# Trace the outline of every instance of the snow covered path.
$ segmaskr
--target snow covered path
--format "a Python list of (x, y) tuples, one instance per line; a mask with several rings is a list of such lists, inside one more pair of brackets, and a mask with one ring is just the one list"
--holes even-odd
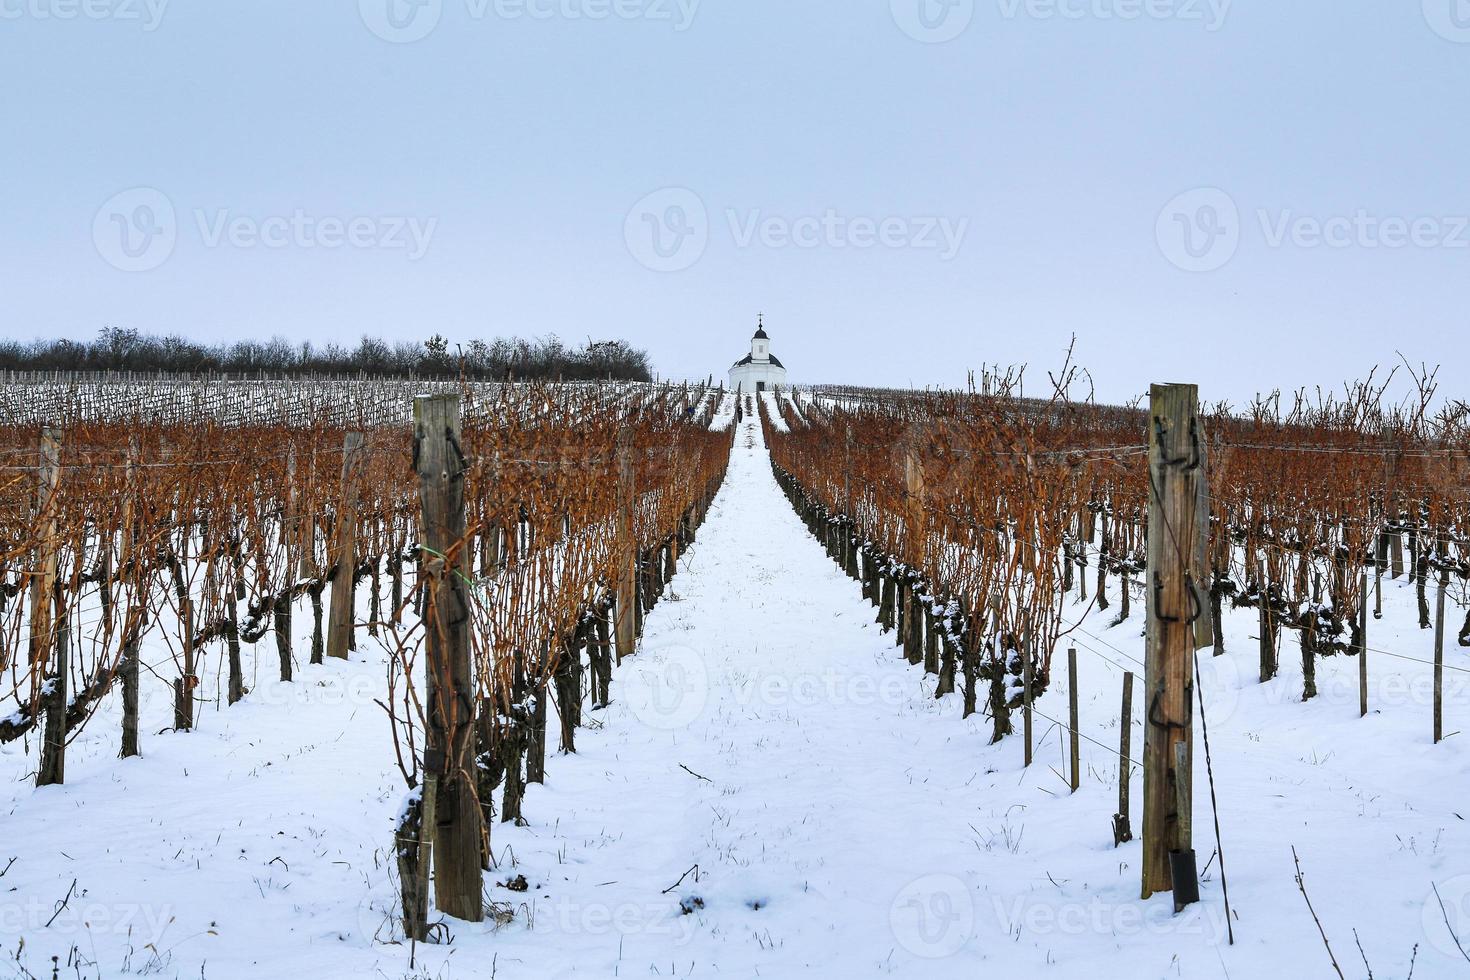
[[(927, 710), (922, 675), (902, 665), (851, 580), (842, 576), (801, 524), (775, 484), (757, 423), (747, 419), (739, 432), (727, 482), (673, 587), (677, 594), (650, 615), (640, 654), (620, 672), (602, 732), (589, 733), (582, 756), (557, 758), (545, 787), (534, 788), (526, 804), (534, 819), (557, 821), (556, 840), (582, 846), (544, 884), (549, 897), (538, 903), (535, 925), (572, 934), (539, 941), (524, 965), (559, 974), (547, 957), (595, 975), (643, 976), (673, 968), (679, 976), (712, 974), (788, 976), (811, 970), (833, 976), (868, 974), (964, 940), (945, 920), (923, 921), (929, 906), (892, 915), (895, 899), (929, 903), (943, 916), (949, 879), (925, 883), (920, 869), (956, 869), (977, 863), (970, 799), (982, 737), (952, 716), (938, 725)], [(525, 865), (543, 863), (516, 844)]]

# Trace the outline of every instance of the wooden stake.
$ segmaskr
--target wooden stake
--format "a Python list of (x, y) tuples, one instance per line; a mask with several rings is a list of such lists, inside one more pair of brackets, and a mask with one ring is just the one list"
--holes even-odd
[(637, 547), (634, 509), (636, 497), (636, 480), (631, 443), (625, 434), (619, 440), (617, 448), (618, 484), (618, 524), (615, 546), (617, 557), (617, 574), (614, 625), (617, 663), (635, 652), (636, 638), (638, 593), (637, 582)]
[(926, 477), (923, 461), (917, 449), (911, 446), (907, 452), (905, 462), (906, 530), (910, 543), (910, 551), (916, 571), (923, 573), (927, 534), (925, 501), (926, 495)]
[(1359, 661), (1360, 718), (1368, 714), (1368, 646), (1367, 633), (1368, 611), (1368, 579), (1365, 571), (1361, 577), (1361, 595), (1359, 613), (1359, 634), (1360, 638)]
[(119, 670), (122, 687), (123, 708), (120, 757), (128, 758), (140, 755), (138, 736), (139, 718), (139, 645), (146, 608), (147, 589), (142, 579), (142, 562), (134, 565), (137, 529), (137, 483), (136, 470), (139, 454), (139, 439), (134, 435), (129, 442), (126, 470), (126, 489), (122, 510), (122, 528), (119, 567), (126, 581), (129, 606), (124, 613), (124, 638)]
[(419, 397), (414, 401), (416, 456), (423, 530), (425, 597), (425, 642), (428, 663), (425, 828), (434, 835), (436, 906), (445, 913), (475, 923), (483, 919), (481, 869), (482, 816), (468, 775), (476, 770), (473, 757), (475, 701), (469, 644), (469, 610), (466, 581), (464, 473), (465, 461), (460, 448), (461, 418), (458, 394)]
[(1434, 653), (1434, 674), (1433, 737), (1436, 745), (1443, 739), (1443, 685), (1444, 663), (1443, 653), (1444, 643), (1445, 598), (1448, 579), (1448, 571), (1441, 571), (1437, 592)]
[(1033, 722), (1032, 699), (1034, 668), (1028, 642), (1022, 645), (1027, 648), (1022, 650), (1023, 666), (1023, 708), (1024, 754), (1025, 765), (1029, 767), (1033, 761)]
[(54, 591), (58, 568), (58, 551), (57, 490), (59, 486), (61, 436), (58, 430), (47, 427), (41, 433), (37, 479), (36, 513), (41, 517), (40, 528), (41, 548), (34, 557), (35, 563), (30, 583), (30, 624), (29, 659), (32, 664), (39, 664), (44, 676), (53, 641), (53, 621)]
[(344, 437), (341, 495), (336, 519), (335, 536), (335, 566), (331, 584), (326, 656), (339, 659), (347, 659), (353, 628), (353, 592), (355, 588), (356, 550), (356, 530), (360, 477), (363, 458), (363, 437), (361, 433), (349, 432)]
[(55, 625), (52, 658), (54, 665), (49, 678), (50, 690), (42, 698), (44, 706), (44, 728), (36, 780), (36, 786), (59, 785), (65, 783), (65, 756), (67, 729), (67, 707), (69, 696), (70, 652), (69, 611), (65, 604), (62, 591), (58, 586), (51, 597), (55, 604)]
[(1204, 478), (1196, 417), (1198, 393), (1194, 385), (1154, 385), (1151, 390), (1149, 426), (1149, 502), (1147, 576), (1147, 633), (1146, 656), (1142, 897), (1173, 889), (1169, 852), (1192, 850), (1189, 824), (1179, 810), (1179, 799), (1189, 799), (1191, 790), (1194, 623), (1201, 611), (1192, 584), (1200, 578), (1197, 521), (1206, 516), (1200, 513), (1198, 481)]
[(1277, 671), (1276, 656), (1273, 632), (1273, 621), (1269, 595), (1263, 580), (1260, 589), (1258, 605), (1259, 619), (1259, 677), (1261, 684), (1273, 679)]
[(1071, 788), (1074, 793), (1080, 788), (1080, 749), (1077, 653), (1076, 648), (1069, 648), (1068, 653), (1070, 728), (1070, 778)]
[(1119, 797), (1118, 810), (1114, 817), (1115, 847), (1133, 840), (1130, 816), (1131, 727), (1131, 711), (1134, 677), (1133, 672), (1126, 672), (1123, 681), (1120, 733), (1120, 761), (1118, 793)]

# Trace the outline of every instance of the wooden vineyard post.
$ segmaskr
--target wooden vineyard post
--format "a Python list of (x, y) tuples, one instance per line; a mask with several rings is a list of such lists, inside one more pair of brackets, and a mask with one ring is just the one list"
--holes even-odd
[(1261, 683), (1266, 683), (1276, 675), (1277, 669), (1273, 630), (1273, 623), (1269, 594), (1263, 581), (1260, 589), (1258, 606), (1259, 618), (1259, 678)]
[[(321, 664), (324, 658), (325, 646), (323, 634), (322, 592), (326, 583), (322, 579), (323, 571), (317, 559), (317, 542), (318, 522), (316, 514), (303, 512), (299, 515), (299, 534), (300, 577), (311, 582), (306, 590), (311, 604), (313, 625), (309, 659), (310, 664)], [(314, 445), (309, 458), (309, 471), (303, 483), (305, 489), (303, 499), (316, 500), (315, 490), (318, 473), (316, 449)]]
[[(1175, 782), (1177, 798), (1175, 804), (1180, 837), (1187, 841), (1192, 841), (1192, 785), (1190, 779), (1182, 779)], [(1177, 742), (1173, 744), (1176, 768), (1181, 771), (1188, 771), (1191, 765), (1192, 746), (1183, 742)], [(1175, 895), (1174, 910), (1177, 915), (1194, 899), (1185, 899), (1176, 888)]]
[(922, 571), (925, 558), (927, 535), (925, 499), (926, 495), (926, 478), (924, 464), (917, 447), (909, 446), (905, 462), (906, 529), (911, 543), (911, 551), (917, 571)]
[(469, 643), (469, 606), (466, 594), (464, 460), (460, 450), (461, 418), (459, 394), (417, 397), (414, 402), (416, 458), (422, 518), (425, 644), (427, 655), (427, 725), (425, 755), (424, 835), (432, 834), (436, 906), (448, 915), (475, 922), (483, 920), (481, 869), (482, 816), (470, 778), (474, 770), (475, 693)]
[(1359, 609), (1359, 683), (1360, 717), (1365, 717), (1368, 712), (1368, 667), (1367, 663), (1368, 649), (1367, 633), (1368, 611), (1368, 574), (1364, 572), (1361, 578), (1361, 597)]
[(182, 668), (181, 676), (174, 679), (174, 729), (181, 732), (193, 731), (195, 691), (198, 685), (195, 642), (195, 608), (191, 584), (182, 571), (190, 565), (189, 550), (192, 530), (191, 523), (184, 519), (183, 505), (185, 497), (181, 490), (176, 490), (174, 500), (174, 520), (183, 524), (177, 558), (172, 562), (173, 584), (175, 592), (179, 619)]
[(1028, 768), (1033, 763), (1033, 722), (1032, 699), (1034, 669), (1029, 644), (1024, 644), (1029, 648), (1023, 651), (1023, 718), (1024, 740), (1024, 756), (1025, 764)]
[(1441, 570), (1436, 597), (1436, 615), (1434, 633), (1434, 660), (1433, 683), (1434, 692), (1433, 713), (1433, 740), (1436, 745), (1443, 739), (1443, 707), (1444, 639), (1445, 599), (1448, 579), (1448, 570)]
[(636, 569), (637, 549), (635, 537), (634, 504), (636, 492), (631, 442), (626, 433), (619, 437), (616, 456), (618, 480), (617, 527), (615, 547), (617, 580), (615, 584), (616, 595), (615, 628), (616, 657), (618, 662), (634, 653), (636, 641), (636, 606), (638, 602)]
[(53, 636), (53, 595), (58, 566), (56, 496), (60, 478), (60, 433), (47, 426), (41, 434), (37, 492), (37, 514), (42, 518), (39, 529), (42, 542), (40, 551), (34, 556), (35, 564), (30, 583), (30, 616), (29, 659), (32, 664), (40, 664), (43, 673), (49, 657)]
[[(139, 714), (139, 641), (146, 609), (146, 589), (142, 580), (142, 563), (137, 561), (137, 462), (140, 454), (138, 437), (130, 439), (126, 469), (126, 489), (122, 510), (122, 530), (119, 569), (128, 582), (127, 591), (131, 604), (124, 614), (124, 639), (119, 671), (122, 687), (123, 710), (120, 757), (127, 758), (140, 755), (138, 736)], [(145, 597), (140, 603), (138, 596)]]
[(1080, 748), (1077, 652), (1075, 648), (1068, 648), (1070, 748), (1070, 768), (1069, 772), (1071, 789), (1074, 794), (1080, 787)]
[(49, 689), (42, 697), (44, 708), (44, 728), (36, 786), (55, 785), (64, 782), (66, 727), (65, 721), (69, 674), (68, 643), (65, 624), (57, 622), (57, 615), (67, 615), (57, 589), (58, 552), (58, 493), (60, 474), (60, 435), (48, 426), (41, 435), (37, 491), (37, 511), (41, 516), (42, 547), (37, 572), (31, 583), (31, 661), (39, 675), (47, 678)]
[(297, 480), (296, 456), (294, 448), (289, 451), (286, 463), (286, 506), (282, 521), (280, 537), (287, 574), (284, 583), (284, 593), (276, 603), (272, 611), (281, 682), (290, 682), (293, 678), (292, 647), (292, 594), (296, 567), (295, 544), (298, 539), (297, 525), (300, 521), (300, 490)]
[(1195, 648), (1195, 618), (1202, 612), (1192, 590), (1199, 577), (1197, 521), (1207, 516), (1200, 513), (1198, 481), (1204, 479), (1197, 419), (1198, 391), (1195, 385), (1154, 385), (1151, 390), (1149, 425), (1149, 488), (1146, 653), (1142, 897), (1172, 889), (1171, 853), (1192, 851), (1188, 818), (1179, 811), (1179, 801), (1192, 799), (1193, 659)]
[(1133, 840), (1130, 817), (1131, 719), (1134, 676), (1133, 672), (1126, 672), (1123, 680), (1122, 703), (1120, 718), (1120, 743), (1119, 798), (1118, 811), (1114, 817), (1113, 825), (1116, 847)]
[(356, 561), (356, 527), (363, 442), (362, 433), (350, 432), (344, 436), (341, 496), (336, 516), (335, 533), (334, 564), (331, 586), (326, 656), (347, 660), (353, 626), (353, 596)]
[[(842, 527), (844, 546), (844, 571), (854, 579), (860, 579), (859, 558), (859, 543), (856, 538), (856, 522), (852, 498), (852, 447), (853, 441), (851, 424), (844, 423), (843, 513), (844, 517)], [(867, 592), (866, 579), (864, 575), (864, 592)]]

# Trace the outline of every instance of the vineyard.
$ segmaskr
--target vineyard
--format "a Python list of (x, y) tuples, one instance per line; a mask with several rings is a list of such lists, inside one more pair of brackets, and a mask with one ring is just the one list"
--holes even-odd
[(1090, 977), (1100, 955), (1139, 975), (1259, 975), (1278, 967), (1312, 975), (1450, 976), (1470, 968), (1457, 728), (1470, 713), (1462, 648), (1470, 648), (1470, 408), (1440, 398), (1429, 374), (1392, 399), (1392, 379), (1238, 407), (1201, 403), (1192, 386), (1155, 386), (1146, 403), (1111, 408), (1071, 397), (1080, 373), (1067, 367), (1038, 399), (1005, 374), (968, 393), (821, 388), (740, 396), (705, 386), (14, 375), (0, 383), (0, 754), (12, 779), (5, 965), (15, 976), (273, 975), (285, 965), (366, 975), (792, 975), (817, 969), (967, 976), (989, 966)]

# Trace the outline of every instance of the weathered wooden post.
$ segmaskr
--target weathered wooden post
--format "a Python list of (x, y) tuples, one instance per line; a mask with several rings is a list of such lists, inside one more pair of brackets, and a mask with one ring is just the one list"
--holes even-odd
[(1002, 631), (1003, 621), (1001, 609), (1002, 595), (999, 591), (991, 593), (992, 652), (989, 703), (993, 724), (993, 731), (990, 744), (998, 744), (1005, 736), (1013, 733), (1005, 682), (1008, 665), (1006, 639)]
[(184, 496), (182, 491), (176, 491), (174, 503), (174, 520), (181, 525), (178, 554), (171, 559), (173, 582), (179, 622), (182, 667), (181, 676), (174, 679), (174, 729), (180, 732), (193, 731), (195, 693), (198, 683), (195, 641), (195, 610), (191, 584), (184, 571), (191, 561), (189, 554), (193, 523), (183, 512)]
[(292, 648), (292, 596), (296, 575), (295, 544), (299, 537), (296, 525), (300, 522), (300, 491), (296, 477), (296, 458), (294, 447), (288, 454), (285, 476), (286, 503), (280, 530), (280, 539), (286, 573), (283, 584), (283, 592), (278, 598), (272, 610), (281, 681), (288, 682), (293, 679)]
[(855, 579), (857, 575), (856, 554), (857, 544), (850, 530), (854, 527), (854, 511), (852, 497), (852, 454), (853, 438), (851, 423), (844, 419), (843, 505), (846, 548), (844, 558), (844, 567)]
[[(1175, 781), (1177, 823), (1179, 836), (1186, 841), (1192, 841), (1192, 779), (1184, 778)], [(1197, 880), (1192, 874), (1184, 880), (1179, 880), (1179, 869), (1175, 869), (1173, 885), (1175, 915), (1179, 913), (1188, 905), (1198, 900), (1198, 889)], [(1188, 772), (1192, 764), (1192, 746), (1183, 742), (1175, 742), (1173, 746), (1176, 770)], [(1188, 847), (1172, 853), (1176, 855), (1186, 853), (1193, 854)], [(1187, 862), (1193, 872), (1193, 860)]]
[[(310, 664), (322, 664), (325, 650), (322, 593), (326, 583), (322, 580), (323, 570), (317, 560), (318, 519), (316, 514), (303, 512), (299, 518), (299, 535), (300, 577), (311, 582), (307, 591), (312, 610), (313, 628), (309, 659)], [(308, 464), (309, 468), (304, 484), (304, 499), (314, 500), (318, 470), (316, 449), (313, 445)]]
[(475, 693), (469, 645), (469, 609), (465, 569), (466, 551), (464, 483), (465, 460), (460, 450), (461, 422), (459, 394), (416, 397), (414, 404), (417, 472), (419, 478), (424, 554), (426, 675), (428, 684), (424, 814), (434, 814), (432, 822), (426, 820), (424, 834), (432, 834), (436, 906), (445, 913), (468, 921), (482, 921), (481, 860), (482, 817), (469, 776), (474, 772)]
[(1034, 672), (1033, 660), (1028, 641), (1022, 654), (1023, 660), (1023, 720), (1024, 742), (1024, 764), (1028, 767), (1032, 764), (1034, 755), (1033, 744), (1033, 722), (1032, 699)]
[(64, 600), (60, 584), (54, 590), (55, 613), (54, 624), (54, 639), (51, 659), (54, 663), (48, 683), (49, 689), (42, 695), (43, 713), (43, 734), (36, 782), (36, 786), (59, 785), (65, 783), (65, 756), (67, 729), (67, 710), (69, 695), (70, 647), (69, 610)]
[(616, 457), (618, 480), (616, 554), (615, 644), (618, 663), (635, 652), (638, 594), (636, 568), (637, 564), (637, 549), (634, 508), (636, 497), (635, 473), (631, 437), (625, 429), (619, 436)]
[(124, 614), (124, 638), (119, 668), (123, 707), (120, 757), (127, 758), (140, 755), (138, 736), (139, 716), (139, 644), (145, 615), (148, 589), (143, 581), (143, 563), (137, 559), (137, 464), (139, 456), (139, 439), (135, 436), (130, 439), (125, 475), (127, 488), (122, 507), (122, 529), (119, 562), (121, 572), (128, 584), (129, 607)]
[(918, 448), (911, 445), (908, 449), (905, 462), (906, 529), (911, 545), (911, 553), (916, 571), (922, 572), (924, 568), (927, 539), (926, 496), (926, 478), (924, 462)]
[(1445, 599), (1448, 581), (1448, 569), (1441, 569), (1436, 597), (1436, 614), (1434, 630), (1434, 662), (1433, 681), (1434, 693), (1433, 716), (1433, 740), (1436, 745), (1443, 739), (1443, 696)]
[(326, 656), (339, 659), (347, 659), (353, 630), (353, 592), (355, 588), (356, 550), (356, 529), (360, 479), (363, 456), (363, 437), (361, 433), (349, 432), (344, 436), (341, 495), (336, 517), (334, 559), (330, 599)]
[(30, 583), (30, 612), (29, 661), (33, 664), (40, 663), (43, 671), (48, 660), (53, 639), (53, 594), (58, 571), (57, 518), (61, 436), (58, 430), (47, 427), (41, 432), (36, 505), (39, 518), (40, 545)]
[(1193, 655), (1196, 648), (1195, 621), (1203, 612), (1193, 585), (1200, 575), (1199, 546), (1200, 494), (1198, 483), (1204, 479), (1200, 433), (1196, 417), (1198, 393), (1195, 385), (1154, 385), (1151, 390), (1149, 428), (1149, 489), (1146, 656), (1142, 897), (1174, 888), (1171, 853), (1185, 860), (1192, 856), (1189, 820), (1179, 810), (1179, 801), (1192, 799)]
[(31, 614), (30, 657), (40, 677), (47, 677), (47, 690), (41, 699), (44, 711), (44, 728), (36, 786), (63, 784), (69, 672), (69, 645), (64, 622), (58, 624), (57, 617), (65, 617), (66, 611), (58, 587), (58, 522), (61, 437), (56, 430), (48, 427), (42, 430), (37, 478), (37, 509), (41, 542), (39, 560), (31, 582)]
[(1118, 793), (1119, 797), (1118, 810), (1114, 817), (1113, 824), (1116, 847), (1133, 840), (1130, 816), (1131, 727), (1131, 712), (1134, 677), (1133, 672), (1125, 672), (1122, 693), (1122, 705), (1120, 717), (1120, 761)]
[(1074, 793), (1080, 788), (1080, 739), (1077, 652), (1075, 648), (1068, 648), (1070, 747), (1070, 781), (1071, 789)]
[(1275, 677), (1277, 670), (1274, 633), (1273, 616), (1269, 592), (1263, 577), (1259, 587), (1258, 602), (1259, 624), (1259, 681), (1265, 683)]
[(1358, 613), (1359, 617), (1359, 673), (1360, 717), (1365, 717), (1368, 712), (1368, 667), (1367, 663), (1368, 653), (1367, 628), (1368, 614), (1368, 574), (1364, 572), (1361, 577), (1361, 596)]

